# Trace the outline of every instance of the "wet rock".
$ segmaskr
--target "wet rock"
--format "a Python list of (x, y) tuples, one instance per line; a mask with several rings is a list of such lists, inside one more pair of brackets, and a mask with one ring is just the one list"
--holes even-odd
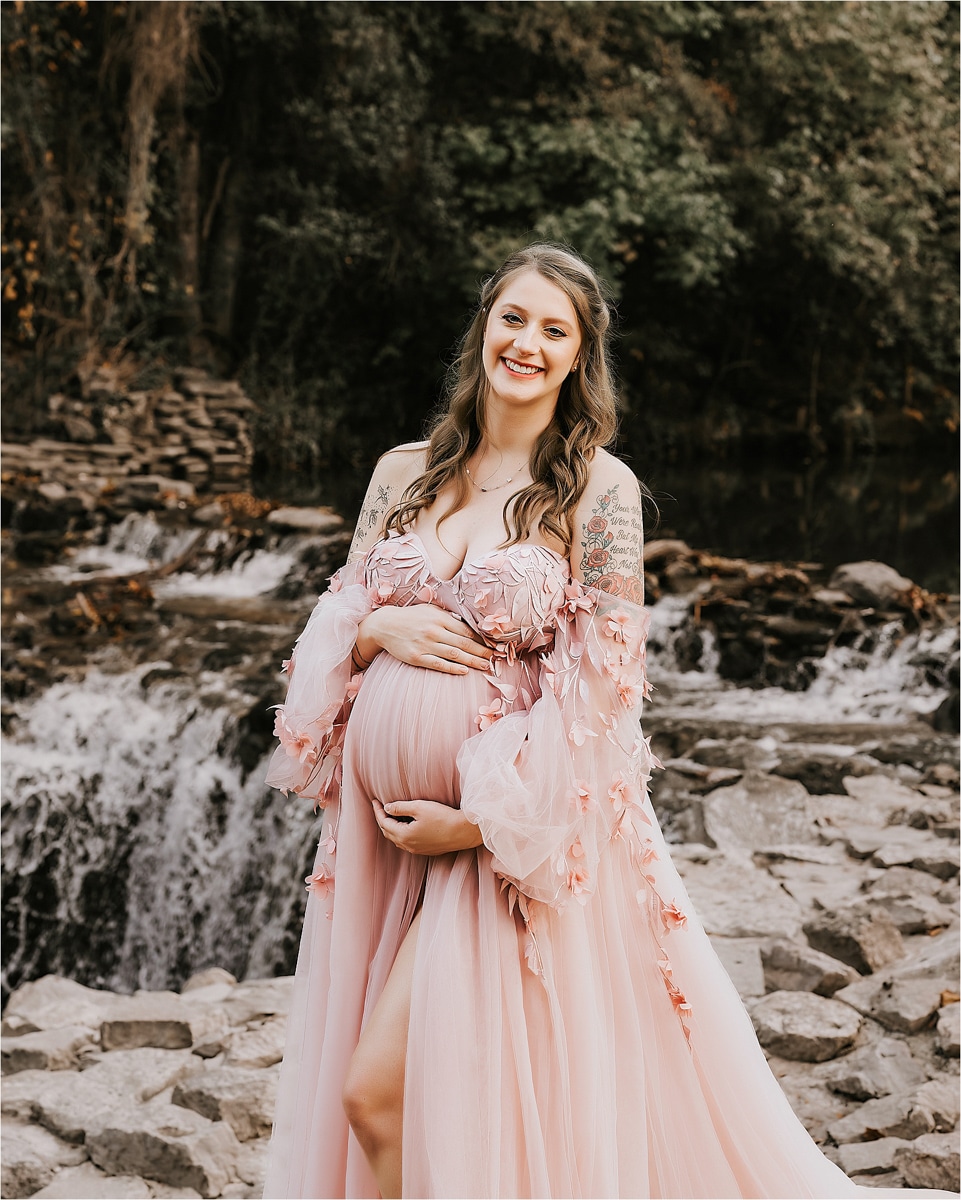
[(94, 1030), (81, 1026), (70, 1026), (63, 1029), (37, 1031), (20, 1036), (0, 1039), (0, 1061), (2, 1065), (2, 1073), (6, 1075), (25, 1070), (62, 1070), (76, 1066), (82, 1052), (96, 1044), (97, 1036)]
[(235, 1162), (237, 1142), (231, 1129), (223, 1122), (212, 1122), (192, 1111), (175, 1105), (158, 1103), (141, 1111), (118, 1111), (85, 1142), (92, 1161), (109, 1174), (139, 1176), (160, 1181), (172, 1187), (190, 1187), (203, 1196), (218, 1196), (227, 1185), (237, 1179)]
[(849, 1007), (836, 1001), (802, 992), (784, 991), (771, 993), (749, 1006), (760, 1044), (780, 1057), (809, 1062), (821, 1062), (832, 1058), (854, 1043), (861, 1026), (861, 1017)]
[[(905, 1139), (893, 1137), (862, 1143), (857, 1142), (840, 1145), (832, 1155), (833, 1160), (850, 1176), (859, 1175), (876, 1175), (893, 1170), (896, 1151), (911, 1144)], [(885, 1180), (886, 1186), (891, 1181)]]
[(853, 753), (852, 747), (825, 748), (819, 747), (785, 753), (774, 770), (777, 775), (799, 781), (810, 795), (836, 794), (842, 790), (844, 777), (865, 776), (875, 773), (878, 768), (877, 762), (866, 755)]
[(805, 923), (804, 932), (813, 947), (853, 967), (863, 974), (874, 972), (903, 957), (904, 947), (900, 932), (886, 912), (864, 905), (856, 905), (844, 910), (824, 913)]
[(888, 1137), (911, 1139), (935, 1131), (936, 1123), (934, 1116), (923, 1103), (919, 1104), (913, 1096), (891, 1096), (868, 1101), (853, 1112), (828, 1126), (829, 1136), (838, 1143), (865, 1141)]
[(267, 523), (277, 529), (323, 535), (335, 532), (343, 527), (344, 522), (341, 516), (329, 508), (310, 508), (282, 507), (274, 510), (267, 516)]
[(805, 991), (828, 997), (859, 978), (854, 968), (830, 956), (801, 943), (782, 939), (778, 939), (762, 944), (760, 953), (763, 965), (765, 986), (768, 991)]
[(59, 1139), (45, 1129), (22, 1121), (4, 1118), (2, 1122), (2, 1167), (0, 1171), (0, 1192), (5, 1197), (29, 1197), (50, 1182), (61, 1167), (78, 1164), (86, 1158), (86, 1152)]
[(932, 1133), (921, 1136), (908, 1145), (897, 1149), (894, 1158), (895, 1165), (910, 1187), (959, 1191), (959, 1169), (961, 1165), (957, 1138), (951, 1134)]
[(886, 564), (874, 561), (863, 561), (839, 566), (831, 576), (829, 587), (843, 592), (858, 604), (870, 607), (884, 608), (901, 601), (916, 585)]
[(253, 1070), (228, 1067), (206, 1070), (177, 1085), (173, 1094), (172, 1103), (194, 1110), (212, 1121), (224, 1120), (229, 1124), (239, 1141), (246, 1141), (270, 1135), (276, 1099), (278, 1077), (276, 1071)]
[(888, 1095), (907, 1093), (927, 1081), (927, 1072), (914, 1058), (905, 1042), (886, 1037), (874, 1045), (860, 1047), (838, 1061), (826, 1077), (826, 1082), (831, 1091), (863, 1101)]
[(955, 1002), (939, 1008), (936, 1029), (936, 1044), (941, 1053), (949, 1057), (958, 1057), (961, 1050), (961, 1004)]
[(713, 791), (704, 799), (704, 821), (707, 834), (719, 848), (732, 853), (748, 853), (778, 844), (812, 842), (817, 840), (807, 805), (809, 793), (796, 781), (750, 772), (739, 782)]

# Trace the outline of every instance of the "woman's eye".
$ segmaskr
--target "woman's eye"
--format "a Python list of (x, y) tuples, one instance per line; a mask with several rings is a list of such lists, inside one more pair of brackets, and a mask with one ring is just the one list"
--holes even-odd
[(506, 313), (503, 317), (504, 321), (510, 324), (518, 324), (522, 323), (520, 317), (515, 313)]
[(552, 337), (558, 338), (567, 336), (565, 331), (557, 327), (548, 327), (547, 330), (548, 334)]

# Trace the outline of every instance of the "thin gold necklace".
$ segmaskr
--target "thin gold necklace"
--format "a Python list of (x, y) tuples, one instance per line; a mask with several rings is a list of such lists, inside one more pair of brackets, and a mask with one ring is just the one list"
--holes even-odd
[[(511, 476), (499, 484), (492, 487), (485, 486), (477, 481), (473, 476), (468, 465), (465, 462), (465, 469), (469, 479), (482, 493), (486, 493), (501, 489), (512, 482), (524, 463), (522, 462), (514, 471)], [(496, 471), (488, 478), (492, 478)]]

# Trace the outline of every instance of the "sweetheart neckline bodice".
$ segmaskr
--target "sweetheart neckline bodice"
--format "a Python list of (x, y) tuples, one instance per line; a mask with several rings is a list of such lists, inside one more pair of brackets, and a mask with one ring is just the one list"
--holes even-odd
[(455, 573), (449, 577), (440, 576), (434, 567), (423, 539), (416, 531), (411, 530), (401, 533), (392, 533), (372, 548), (371, 554), (393, 542), (414, 540), (417, 544), (432, 582), (439, 584), (451, 585), (470, 569), (482, 567), (488, 561), (502, 555), (509, 555), (514, 551), (540, 551), (546, 554), (556, 563), (569, 571), (568, 559), (548, 546), (537, 543), (515, 543), (506, 547), (493, 549), (474, 555), (468, 555)]

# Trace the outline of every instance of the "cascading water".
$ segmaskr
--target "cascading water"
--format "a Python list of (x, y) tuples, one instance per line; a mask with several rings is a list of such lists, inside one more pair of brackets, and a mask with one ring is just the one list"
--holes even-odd
[[(271, 745), (269, 706), (282, 699), (283, 679), (278, 669), (313, 603), (303, 584), (316, 540), (305, 534), (275, 535), (269, 544), (221, 562), (223, 531), (170, 530), (150, 516), (133, 515), (112, 529), (104, 545), (83, 548), (67, 563), (45, 569), (52, 579), (77, 581), (172, 563), (199, 539), (204, 554), (154, 587), (162, 619), (146, 655), (130, 656), (121, 644), (103, 646), (85, 671), (53, 683), (34, 698), (22, 700), (3, 740), (4, 987), (50, 971), (121, 990), (172, 987), (203, 965), (220, 964), (241, 977), (259, 977), (293, 969), (307, 872), (320, 824), (307, 804), (267, 789), (262, 782)], [(669, 595), (653, 606), (649, 664), (659, 722), (672, 715), (755, 724), (758, 737), (772, 719), (817, 723), (911, 718), (934, 709), (943, 695), (924, 664), (956, 653), (957, 633), (951, 628), (899, 637), (884, 630), (871, 649), (829, 649), (808, 691), (739, 688), (721, 679), (710, 629), (692, 629), (688, 599)]]

